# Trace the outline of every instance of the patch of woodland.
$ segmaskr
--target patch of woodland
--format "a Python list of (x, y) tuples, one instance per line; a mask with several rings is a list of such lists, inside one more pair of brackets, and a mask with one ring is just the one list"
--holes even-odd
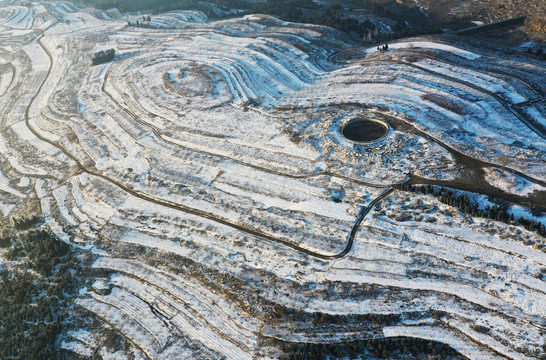
[(287, 360), (316, 360), (353, 358), (359, 358), (372, 360), (381, 359), (411, 359), (434, 360), (444, 360), (467, 359), (449, 346), (440, 342), (415, 338), (404, 337), (384, 338), (380, 337), (371, 339), (348, 341), (330, 344), (326, 343), (300, 343), (286, 342), (278, 340), (270, 340), (280, 347), (285, 354), (280, 359)]
[(450, 189), (443, 187), (436, 187), (432, 185), (416, 185), (402, 184), (401, 190), (428, 195), (429, 194), (437, 198), (441, 202), (445, 204), (456, 208), (462, 212), (470, 215), (474, 217), (485, 218), (502, 222), (506, 224), (523, 227), (529, 231), (535, 232), (543, 237), (546, 237), (546, 228), (544, 224), (533, 219), (524, 218), (524, 216), (516, 217), (509, 211), (509, 207), (505, 205), (487, 205), (484, 207), (480, 206), (479, 202), (471, 199), (468, 195), (458, 193)]
[(0, 263), (0, 320), (0, 359), (54, 359), (63, 357), (63, 352), (59, 350), (60, 337), (67, 328), (74, 308), (73, 301), (83, 278), (83, 262), (72, 247), (58, 238), (45, 227), (40, 217), (7, 218), (2, 220), (0, 226), (0, 255), (2, 259)]
[[(127, 0), (95, 0), (93, 4), (97, 8), (106, 10), (114, 7), (123, 12), (150, 11), (155, 14), (178, 10), (197, 10), (202, 12), (212, 19), (221, 19), (244, 16), (250, 14), (264, 14), (276, 16), (285, 21), (328, 26), (346, 33), (355, 34), (362, 37), (369, 32), (375, 31), (375, 37), (378, 42), (416, 35), (441, 33), (441, 28), (431, 20), (431, 18), (417, 8), (396, 3), (388, 4), (366, 3), (357, 2), (353, 5), (366, 12), (366, 16), (353, 16), (351, 8), (347, 8), (348, 2), (336, 2), (326, 5), (322, 5), (311, 0), (269, 0), (262, 2), (243, 0), (217, 0), (211, 3), (195, 0), (143, 0), (139, 1)], [(395, 22), (389, 34), (379, 34), (377, 25), (369, 19), (373, 17), (385, 18)], [(149, 17), (144, 17), (143, 21), (138, 21), (129, 25), (140, 27), (150, 27)]]

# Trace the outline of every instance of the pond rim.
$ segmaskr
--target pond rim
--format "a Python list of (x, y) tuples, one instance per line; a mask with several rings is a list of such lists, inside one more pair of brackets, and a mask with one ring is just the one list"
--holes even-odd
[[(375, 118), (355, 117), (340, 126), (339, 131), (343, 138), (353, 143), (358, 144), (369, 144), (377, 142), (387, 137), (389, 133), (391, 128), (387, 122), (383, 120)], [(354, 126), (360, 123), (364, 124), (369, 123), (374, 123), (377, 132), (379, 130), (376, 124), (380, 124), (384, 131), (376, 138), (368, 140), (357, 140), (350, 137), (346, 135), (345, 130), (349, 127)]]

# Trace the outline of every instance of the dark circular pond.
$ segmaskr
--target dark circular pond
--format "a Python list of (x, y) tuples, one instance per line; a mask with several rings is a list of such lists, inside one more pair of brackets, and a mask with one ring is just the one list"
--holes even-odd
[(384, 122), (379, 120), (371, 119), (358, 118), (350, 121), (342, 128), (341, 132), (344, 137), (352, 141), (359, 142), (371, 142), (382, 138), (387, 134), (389, 129), (388, 125)]

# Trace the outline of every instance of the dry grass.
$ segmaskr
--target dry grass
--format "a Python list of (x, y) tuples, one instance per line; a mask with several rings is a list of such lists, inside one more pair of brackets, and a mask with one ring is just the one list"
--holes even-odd
[(465, 107), (450, 100), (444, 97), (431, 93), (426, 93), (428, 94), (421, 95), (421, 99), (433, 102), (439, 106), (449, 110), (457, 114), (462, 115), (466, 115), (467, 111)]

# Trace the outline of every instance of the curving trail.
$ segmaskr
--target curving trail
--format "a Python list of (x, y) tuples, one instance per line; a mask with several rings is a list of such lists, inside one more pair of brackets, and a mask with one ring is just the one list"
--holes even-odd
[(379, 197), (378, 197), (371, 202), (367, 207), (361, 209), (361, 211), (354, 225), (351, 229), (350, 235), (349, 236), (347, 245), (343, 251), (335, 255), (325, 258), (331, 260), (341, 258), (347, 255), (352, 249), (354, 241), (355, 236), (362, 222), (366, 216), (372, 209), (372, 208), (386, 197), (390, 195), (396, 189), (392, 188), (382, 193)]
[[(102, 179), (116, 186), (126, 192), (141, 199), (163, 206), (190, 214), (199, 216), (254, 236), (278, 243), (314, 257), (325, 260), (331, 260), (341, 258), (350, 252), (354, 241), (354, 237), (361, 223), (368, 212), (380, 201), (394, 191), (393, 185), (381, 185), (371, 184), (340, 175), (324, 172), (311, 174), (297, 175), (288, 174), (274, 171), (233, 159), (229, 160), (240, 164), (249, 167), (283, 176), (295, 178), (307, 178), (319, 176), (330, 176), (342, 178), (356, 183), (380, 188), (391, 187), (391, 188), (372, 201), (367, 207), (362, 208), (352, 229), (347, 240), (347, 244), (341, 252), (333, 255), (325, 254), (310, 250), (279, 238), (277, 238), (259, 230), (253, 229), (241, 224), (234, 223), (213, 214), (201, 211), (170, 201), (151, 196), (145, 193), (133, 189), (119, 181), (83, 165), (80, 160), (57, 143), (41, 135), (30, 123), (28, 114), (32, 104), (40, 92), (43, 85), (46, 81), (47, 77), (40, 86), (37, 93), (30, 102), (25, 114), (25, 123), (29, 130), (39, 139), (52, 145), (60, 150), (74, 162), (80, 170), (88, 174)], [(158, 130), (150, 124), (145, 124), (151, 128), (154, 134), (158, 137), (167, 142), (174, 143), (166, 140)], [(50, 63), (49, 68), (51, 69), (53, 63), (53, 59), (48, 51), (43, 45), (39, 38), (38, 42), (50, 59)], [(136, 120), (142, 123), (142, 121), (129, 111), (131, 110), (123, 109), (128, 113)], [(212, 155), (227, 158), (216, 154), (204, 152), (208, 155)], [(121, 109), (121, 105), (115, 100), (111, 98)]]
[[(527, 194), (546, 185), (535, 159), (541, 157), (542, 137), (519, 123), (523, 118), (504, 97), (539, 99), (532, 82), (526, 82), (536, 69), (522, 64), (513, 82), (503, 81), (498, 94), (484, 74), (475, 85), (468, 80), (471, 58), (448, 64), (461, 78), (411, 62), (409, 56), (432, 60), (426, 50), (413, 49), (396, 59), (380, 58), (339, 62), (347, 45), (327, 28), (286, 23), (264, 15), (211, 23), (200, 13), (166, 13), (152, 20), (170, 29), (133, 29), (101, 12), (52, 3), (20, 19), (35, 32), (34, 45), (26, 46), (30, 36), (17, 37), (23, 51), (13, 47), (12, 78), (0, 104), (10, 104), (9, 116), (1, 115), (0, 140), (0, 191), (0, 211), (7, 214), (28, 199), (37, 199), (50, 230), (94, 256), (85, 289), (81, 289), (76, 303), (124, 339), (123, 356), (162, 359), (186, 357), (243, 359), (276, 358), (283, 352), (276, 342), (341, 344), (358, 339), (418, 338), (438, 341), (471, 359), (540, 359), (546, 326), (544, 266), (543, 240), (536, 232), (486, 219), (472, 219), (428, 196), (400, 191), (404, 184), (435, 183), (492, 195), (499, 189), (485, 180), (485, 168), (512, 172), (522, 190), (505, 195), (509, 201), (537, 202)], [(393, 132), (377, 143), (362, 145), (349, 142), (340, 135), (339, 128), (353, 118), (378, 116), (394, 124)], [(83, 329), (66, 334), (62, 348), (81, 355), (91, 352), (113, 355), (101, 342), (101, 330)], [(483, 134), (481, 122), (498, 115), (507, 115), (507, 127), (522, 144), (512, 147), (521, 164), (499, 161), (511, 148), (500, 144), (504, 123), (492, 127), (490, 139)], [(96, 48), (116, 48), (116, 60), (90, 68), (86, 62)], [(468, 109), (462, 116), (420, 97), (435, 92)], [(432, 44), (443, 60), (456, 56), (443, 51), (441, 44)], [(462, 146), (462, 139), (476, 145), (476, 152)], [(485, 145), (495, 150), (484, 156)], [(29, 15), (42, 19), (30, 23)], [(524, 143), (526, 135), (537, 141)]]

